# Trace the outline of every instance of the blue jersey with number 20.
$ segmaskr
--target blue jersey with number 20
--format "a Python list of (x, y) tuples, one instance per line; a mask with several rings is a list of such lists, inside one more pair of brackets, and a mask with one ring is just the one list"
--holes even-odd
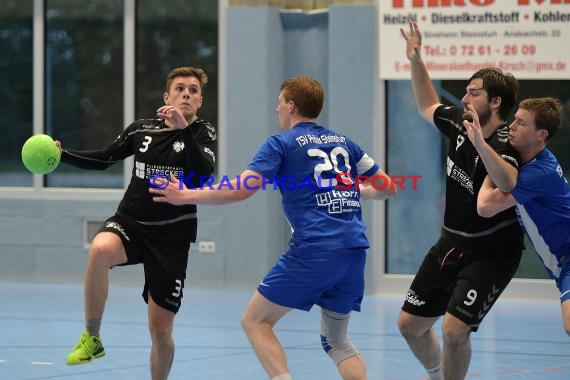
[[(354, 185), (349, 188), (348, 184), (358, 176), (372, 177), (380, 167), (355, 143), (345, 136), (314, 123), (304, 122), (280, 134), (269, 137), (260, 148), (247, 168), (260, 174), (273, 182), (281, 192), (283, 209), (293, 231), (290, 246), (297, 248), (341, 249), (346, 248), (368, 248), (369, 244), (365, 234), (365, 227), (362, 219), (360, 193)], [(271, 184), (267, 189), (273, 189)]]

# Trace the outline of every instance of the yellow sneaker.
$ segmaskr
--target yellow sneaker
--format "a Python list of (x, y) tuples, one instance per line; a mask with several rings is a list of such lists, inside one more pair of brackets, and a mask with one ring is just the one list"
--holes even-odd
[(67, 365), (71, 365), (84, 364), (90, 362), (94, 359), (102, 357), (106, 354), (100, 338), (95, 336), (90, 336), (85, 330), (80, 337), (79, 341), (73, 349), (68, 355), (66, 361)]

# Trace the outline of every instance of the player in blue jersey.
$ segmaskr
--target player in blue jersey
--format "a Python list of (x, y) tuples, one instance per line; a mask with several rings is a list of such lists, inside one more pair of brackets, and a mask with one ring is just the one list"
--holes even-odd
[[(520, 152), (521, 165), (516, 186), (509, 194), (495, 187), (491, 180), (485, 181), (478, 195), (478, 213), (485, 217), (491, 217), (504, 210), (515, 205), (519, 220), (549, 274), (555, 281), (561, 295), (563, 321), (566, 334), (570, 334), (570, 190), (562, 169), (556, 158), (546, 147), (546, 142), (553, 137), (560, 127), (561, 115), (561, 105), (559, 99), (547, 98), (528, 98), (521, 102), (510, 127), (509, 140), (512, 146)], [(473, 123), (466, 123), (469, 130), (470, 138), (477, 142), (478, 149), (486, 149), (485, 142), (481, 137), (477, 117)]]
[[(164, 189), (149, 189), (155, 196), (155, 201), (176, 204), (226, 204), (246, 199), (259, 190), (267, 187), (268, 181), (277, 182), (281, 193), (283, 210), (292, 228), (290, 246), (259, 284), (242, 318), (242, 326), (259, 360), (272, 380), (291, 380), (284, 351), (273, 331), (275, 324), (292, 309), (310, 310), (313, 305), (321, 306), (321, 342), (324, 349), (335, 363), (343, 379), (367, 379), (364, 361), (348, 337), (347, 330), (351, 310), (359, 311), (364, 287), (365, 249), (369, 247), (361, 214), (361, 199), (385, 199), (396, 194), (395, 184), (358, 145), (348, 138), (316, 123), (324, 102), (324, 91), (319, 82), (309, 77), (295, 77), (283, 82), (276, 109), (282, 133), (268, 138), (262, 145), (245, 171), (227, 186), (212, 189), (180, 190), (175, 180)], [(357, 178), (362, 182), (373, 180), (371, 185), (359, 185)]]

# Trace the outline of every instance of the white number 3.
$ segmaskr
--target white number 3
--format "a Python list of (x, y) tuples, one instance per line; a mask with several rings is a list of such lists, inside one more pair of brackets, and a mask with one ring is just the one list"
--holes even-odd
[(175, 282), (176, 282), (176, 286), (174, 288), (175, 291), (172, 294), (172, 296), (177, 297), (179, 297), (181, 293), (182, 285), (182, 284), (181, 280), (176, 279)]
[(145, 136), (145, 140), (146, 141), (142, 142), (143, 147), (138, 150), (141, 152), (145, 152), (147, 151), (152, 140), (152, 137), (148, 136)]

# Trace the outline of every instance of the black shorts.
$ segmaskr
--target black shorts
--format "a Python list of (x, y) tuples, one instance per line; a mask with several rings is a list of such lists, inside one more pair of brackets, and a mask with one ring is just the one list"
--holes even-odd
[(499, 296), (507, 286), (517, 270), (521, 257), (521, 252), (496, 252), (492, 255), (488, 252), (470, 253), (463, 252), (449, 243), (444, 237), (440, 237), (437, 243), (433, 246), (425, 257), (414, 279), (406, 296), (402, 310), (413, 315), (427, 317), (438, 317), (448, 312), (472, 327), (472, 331), (476, 331), (479, 325)]
[(98, 232), (113, 232), (121, 238), (128, 260), (124, 265), (144, 264), (145, 283), (142, 295), (144, 299), (148, 304), (148, 293), (150, 293), (155, 303), (168, 310), (176, 313), (180, 308), (186, 274), (190, 243), (195, 242), (197, 230), (197, 219), (192, 219), (164, 225), (144, 225), (120, 214), (116, 214), (104, 222)]

